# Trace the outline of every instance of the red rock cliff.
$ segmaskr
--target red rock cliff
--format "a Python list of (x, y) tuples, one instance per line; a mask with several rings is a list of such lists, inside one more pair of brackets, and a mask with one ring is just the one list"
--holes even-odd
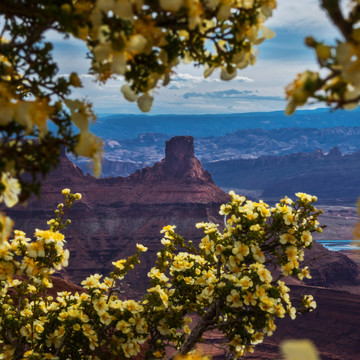
[(201, 232), (195, 228), (195, 222), (206, 221), (223, 222), (218, 213), (220, 204), (228, 201), (228, 196), (214, 184), (209, 173), (204, 171), (201, 164), (194, 154), (193, 137), (176, 137), (167, 142), (164, 159), (155, 165), (136, 172), (128, 177), (97, 179), (89, 175), (85, 175), (63, 154), (59, 168), (50, 175), (43, 184), (41, 199), (32, 198), (26, 207), (19, 206), (9, 210), (9, 214), (16, 220), (16, 226), (31, 235), (35, 228), (46, 228), (46, 221), (51, 218), (56, 205), (63, 200), (60, 189), (67, 188), (82, 194), (82, 200), (74, 205), (68, 214), (73, 224), (66, 230), (67, 242), (71, 255), (65, 277), (78, 283), (91, 273), (108, 273), (112, 268), (111, 261), (129, 256), (135, 251), (136, 243), (141, 243), (150, 248), (144, 256), (140, 267), (130, 274), (128, 283), (136, 284), (137, 291), (146, 286), (146, 278), (143, 273), (154, 264), (156, 253), (160, 247), (160, 231), (164, 225), (174, 224), (184, 237), (195, 240), (201, 236)]
[[(71, 256), (65, 277), (77, 283), (92, 273), (108, 273), (112, 268), (111, 262), (133, 254), (137, 243), (142, 243), (150, 249), (142, 258), (141, 263), (123, 282), (123, 288), (129, 296), (143, 291), (147, 284), (146, 272), (153, 265), (160, 246), (160, 231), (163, 225), (176, 224), (178, 232), (188, 239), (198, 240), (202, 233), (193, 226), (198, 221), (213, 221), (221, 224), (223, 220), (218, 213), (219, 205), (228, 199), (227, 195), (214, 184), (209, 173), (203, 171), (201, 164), (194, 156), (192, 137), (176, 137), (167, 142), (165, 159), (151, 167), (143, 169), (126, 178), (96, 179), (83, 173), (64, 156), (58, 169), (48, 177), (43, 186), (41, 200), (31, 199), (26, 208), (19, 206), (8, 210), (8, 214), (16, 221), (16, 228), (24, 230), (31, 236), (35, 228), (46, 228), (46, 220), (50, 218), (57, 204), (62, 201), (61, 189), (66, 187), (83, 194), (82, 200), (74, 205), (69, 213), (72, 223), (66, 232), (67, 246), (70, 250)], [(318, 292), (320, 312), (312, 313), (305, 317), (309, 322), (297, 321), (298, 327), (292, 332), (293, 326), (290, 321), (285, 321), (285, 325), (280, 327), (280, 338), (285, 333), (290, 337), (316, 337), (316, 331), (309, 332), (319, 320), (319, 316), (324, 319), (321, 324), (323, 331), (318, 336), (325, 340), (316, 343), (325, 355), (327, 338), (331, 339), (331, 346), (327, 347), (334, 357), (324, 357), (324, 359), (338, 359), (355, 360), (360, 358), (358, 325), (360, 318), (357, 298), (353, 296), (351, 306), (347, 303), (348, 309), (342, 308), (346, 293), (325, 289)], [(310, 258), (316, 258), (310, 265), (313, 270), (312, 285), (330, 287), (345, 283), (355, 285), (358, 272), (355, 264), (343, 255), (330, 252), (318, 245)], [(264, 352), (257, 358), (267, 359), (279, 358), (276, 354), (276, 343), (271, 340), (261, 348)], [(354, 319), (348, 323), (335, 319), (338, 308), (346, 314), (343, 319)], [(342, 353), (341, 346), (347, 346), (346, 340), (351, 342), (343, 356), (336, 356)], [(308, 288), (303, 288), (305, 293), (312, 293)]]

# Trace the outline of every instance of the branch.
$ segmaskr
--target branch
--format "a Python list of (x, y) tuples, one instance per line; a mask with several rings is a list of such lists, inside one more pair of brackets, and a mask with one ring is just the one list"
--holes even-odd
[(323, 9), (327, 12), (330, 18), (334, 24), (340, 31), (344, 37), (344, 38), (348, 40), (351, 37), (352, 33), (352, 27), (350, 23), (346, 21), (346, 20), (343, 15), (339, 5), (339, 0), (321, 0), (321, 5)]
[(217, 321), (216, 314), (219, 300), (215, 301), (209, 308), (207, 312), (197, 325), (192, 331), (178, 351), (174, 352), (168, 360), (172, 360), (178, 355), (185, 355), (191, 351), (200, 340), (204, 332), (208, 330), (209, 326), (213, 325)]

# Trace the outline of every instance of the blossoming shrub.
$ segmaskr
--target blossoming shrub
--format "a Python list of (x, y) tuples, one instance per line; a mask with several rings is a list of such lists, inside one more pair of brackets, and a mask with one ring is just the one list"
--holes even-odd
[[(195, 226), (204, 230), (204, 236), (198, 246), (184, 239), (174, 231), (175, 226), (166, 226), (163, 230), (162, 248), (157, 255), (156, 266), (149, 271), (150, 287), (140, 301), (118, 299), (119, 282), (139, 261), (140, 254), (148, 249), (138, 243), (136, 255), (113, 262), (115, 270), (106, 277), (97, 274), (90, 276), (81, 283), (86, 291), (80, 293), (59, 292), (55, 298), (46, 295), (46, 290), (53, 286), (50, 275), (68, 265), (69, 250), (64, 250), (65, 239), (59, 230), (67, 226), (66, 212), (80, 196), (64, 189), (65, 202), (57, 207), (54, 219), (48, 220), (49, 230), (35, 230), (35, 240), (29, 239), (23, 231), (15, 230), (12, 238), (7, 234), (0, 239), (0, 341), (0, 359), (80, 359), (129, 358), (139, 353), (141, 344), (148, 340), (149, 346), (148, 357), (164, 358), (166, 347), (174, 347), (172, 357), (186, 354), (194, 348), (206, 331), (216, 329), (222, 332), (229, 350), (239, 357), (262, 341), (265, 335), (270, 335), (276, 330), (275, 319), (289, 314), (293, 320), (297, 314), (305, 309), (312, 310), (316, 305), (311, 296), (306, 296), (294, 305), (290, 298), (289, 289), (280, 278), (284, 276), (310, 277), (308, 267), (301, 268), (299, 264), (303, 259), (303, 249), (312, 247), (312, 232), (321, 230), (317, 218), (321, 212), (314, 207), (315, 197), (299, 192), (297, 202), (285, 197), (273, 208), (262, 202), (252, 202), (231, 192), (231, 202), (221, 206), (220, 213), (225, 215), (226, 223), (223, 232), (214, 223), (200, 223)], [(270, 269), (280, 269), (281, 273), (275, 276)]]
[(292, 114), (298, 107), (311, 102), (325, 102), (327, 106), (337, 109), (353, 109), (359, 106), (360, 98), (360, 82), (359, 61), (360, 49), (359, 45), (360, 41), (360, 30), (359, 26), (360, 12), (360, 2), (357, 0), (348, 0), (345, 7), (343, 1), (339, 0), (321, 0), (321, 6), (331, 20), (339, 35), (335, 41), (325, 42), (308, 36), (305, 40), (306, 45), (314, 50), (320, 70), (318, 71), (312, 71), (308, 70), (302, 73), (298, 74), (297, 78), (290, 84), (286, 87), (286, 96), (288, 100), (288, 104), (286, 110), (287, 114)]

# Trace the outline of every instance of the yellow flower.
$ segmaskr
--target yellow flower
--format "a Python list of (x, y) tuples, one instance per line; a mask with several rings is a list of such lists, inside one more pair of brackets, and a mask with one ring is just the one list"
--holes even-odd
[(13, 259), (14, 254), (11, 252), (10, 251), (11, 247), (9, 243), (6, 241), (2, 241), (4, 242), (0, 242), (0, 259), (4, 260), (5, 261), (9, 261)]
[(261, 247), (255, 246), (251, 246), (251, 251), (255, 260), (260, 263), (264, 263), (265, 261), (265, 257), (263, 253), (260, 248)]
[(253, 286), (253, 282), (252, 281), (248, 276), (246, 276), (242, 277), (239, 281), (239, 283), (243, 290), (247, 290), (248, 288)]
[(0, 212), (0, 243), (3, 242), (7, 241), (8, 238), (11, 232), (13, 225), (13, 220), (12, 222), (11, 218), (7, 217), (4, 213)]
[(116, 325), (116, 329), (120, 331), (125, 334), (130, 332), (131, 330), (131, 325), (127, 322), (123, 320), (119, 320)]
[(37, 242), (31, 242), (33, 243), (29, 244), (28, 251), (28, 256), (32, 257), (33, 258), (41, 257), (45, 257), (45, 251), (44, 244), (43, 244), (39, 241), (35, 241)]
[(285, 360), (319, 360), (319, 358), (315, 346), (308, 340), (302, 339), (304, 340), (288, 340), (284, 341), (281, 345), (281, 350), (284, 356), (285, 356)]
[(102, 148), (103, 144), (101, 139), (97, 137), (93, 134), (88, 131), (82, 131), (80, 134), (78, 143), (75, 148), (75, 151), (78, 155), (86, 157), (91, 157), (93, 161), (93, 166), (94, 176), (98, 177), (101, 173), (101, 162), (103, 155), (103, 150)]
[(239, 260), (243, 260), (245, 256), (246, 256), (249, 254), (249, 250), (250, 251), (248, 246), (238, 241), (236, 241), (232, 250), (232, 252)]
[(191, 330), (188, 325), (184, 325), (183, 329), (185, 334), (190, 334), (191, 332)]
[(289, 262), (289, 263), (284, 264), (286, 265), (281, 266), (281, 269), (283, 273), (285, 276), (290, 275), (292, 274), (294, 266), (293, 263)]
[(170, 329), (168, 324), (166, 323), (164, 319), (162, 319), (161, 321), (160, 319), (159, 326), (158, 324), (157, 329), (160, 333), (160, 334), (165, 335), (169, 334), (170, 333)]
[(249, 230), (252, 231), (259, 231), (261, 230), (261, 226), (259, 224), (255, 224), (255, 225), (250, 226)]
[(177, 12), (183, 5), (184, 4), (184, 0), (160, 0), (160, 4), (161, 8), (165, 11)]
[(29, 308), (26, 308), (24, 309), (19, 313), (24, 317), (31, 317), (33, 315), (33, 311)]
[(263, 285), (259, 286), (257, 286), (256, 289), (255, 293), (258, 298), (262, 301), (267, 297), (266, 292), (266, 287)]
[(154, 352), (153, 355), (157, 358), (161, 358), (163, 355), (164, 354), (160, 351), (158, 350)]
[(298, 274), (298, 278), (303, 281), (304, 277), (310, 279), (312, 278), (310, 274), (309, 268), (307, 267), (304, 268), (300, 270), (302, 271)]
[(98, 286), (101, 275), (97, 274), (95, 274), (90, 276), (81, 282), (84, 288), (88, 288), (89, 289)]
[(101, 323), (106, 324), (104, 325), (109, 325), (111, 323), (112, 319), (110, 314), (106, 312), (99, 313), (98, 311), (98, 313), (100, 318)]
[(312, 236), (310, 232), (308, 231), (304, 231), (301, 236), (301, 240), (303, 241), (305, 246), (309, 246), (312, 242)]
[(269, 318), (267, 324), (268, 325), (264, 328), (264, 332), (267, 333), (268, 336), (271, 336), (276, 329), (276, 326), (273, 319), (271, 318)]
[(91, 325), (87, 324), (83, 324), (82, 326), (83, 334), (89, 338), (90, 337), (94, 335), (95, 333), (96, 332), (92, 329)]
[(248, 220), (254, 220), (258, 217), (258, 213), (256, 212), (254, 212), (250, 209), (246, 209), (245, 212), (246, 216)]
[(142, 252), (145, 252), (149, 249), (146, 247), (141, 244), (136, 244), (137, 249)]
[(285, 251), (289, 260), (293, 260), (297, 259), (298, 251), (297, 253), (297, 248), (294, 246), (290, 246), (286, 248), (286, 251)]
[(107, 311), (108, 309), (108, 304), (107, 304), (105, 299), (97, 299), (93, 300), (93, 306), (97, 313), (100, 315)]
[(148, 277), (155, 279), (157, 279), (161, 282), (167, 282), (169, 279), (166, 275), (159, 270), (155, 268), (152, 268), (149, 273), (148, 271)]
[(13, 263), (11, 262), (0, 261), (0, 280), (5, 280), (9, 277), (11, 277), (14, 275), (15, 271), (15, 267)]
[(268, 297), (264, 297), (261, 302), (259, 306), (260, 306), (261, 310), (265, 311), (271, 314), (274, 314), (275, 311), (274, 306), (275, 305)]
[(142, 95), (137, 98), (137, 104), (139, 108), (142, 112), (149, 112), (151, 109), (154, 98), (148, 94), (147, 93)]
[(257, 296), (250, 292), (247, 292), (244, 296), (243, 294), (244, 304), (247, 305), (254, 305), (252, 306), (256, 305), (257, 301), (256, 300)]
[(209, 254), (214, 251), (214, 242), (210, 239), (209, 235), (206, 235), (202, 240), (201, 239), (200, 248), (204, 250), (206, 254)]
[(153, 293), (157, 293), (165, 306), (167, 307), (168, 303), (168, 296), (160, 286), (161, 285), (156, 285), (156, 287), (151, 287), (153, 288), (148, 289), (148, 292)]
[(316, 301), (315, 303), (314, 299), (312, 295), (305, 295), (303, 298), (302, 302), (305, 307), (315, 309), (317, 306)]
[(136, 331), (141, 334), (145, 333), (147, 330), (148, 326), (145, 320), (140, 314), (136, 314), (134, 317), (136, 327)]
[(297, 216), (295, 214), (288, 212), (290, 213), (287, 213), (283, 216), (285, 224), (288, 225), (296, 225), (297, 221)]
[(164, 226), (162, 230), (161, 229), (160, 233), (164, 233), (170, 231), (175, 231), (173, 230), (177, 227), (174, 225), (166, 225), (168, 226)]
[(227, 302), (232, 304), (233, 307), (241, 307), (243, 305), (241, 300), (240, 295), (234, 288), (232, 291), (231, 289), (231, 294), (227, 296)]
[(264, 334), (259, 332), (258, 333), (254, 333), (252, 336), (251, 344), (254, 345), (258, 344), (263, 342)]
[(291, 243), (294, 244), (296, 240), (294, 236), (293, 235), (289, 233), (285, 233), (280, 236), (280, 243), (283, 244)]
[(10, 177), (9, 173), (2, 173), (0, 182), (1, 184), (4, 188), (1, 194), (0, 195), (0, 202), (4, 200), (6, 207), (11, 207), (15, 205), (18, 201), (18, 195), (20, 194), (21, 190), (20, 184), (18, 180), (15, 178)]
[(259, 278), (263, 281), (267, 283), (270, 283), (272, 281), (272, 277), (269, 271), (264, 267), (263, 267), (258, 270), (258, 272)]
[(304, 202), (305, 203), (311, 202), (313, 197), (311, 195), (304, 193), (299, 192), (294, 194), (296, 195), (296, 196), (300, 198), (300, 200)]

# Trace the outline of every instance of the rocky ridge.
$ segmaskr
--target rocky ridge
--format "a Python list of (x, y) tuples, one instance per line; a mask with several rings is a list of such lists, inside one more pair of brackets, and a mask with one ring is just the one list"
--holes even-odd
[[(225, 136), (212, 136), (198, 135), (195, 139), (195, 154), (204, 164), (216, 161), (225, 161), (243, 159), (254, 159), (269, 156), (281, 156), (298, 152), (310, 153), (318, 149), (322, 149), (326, 152), (337, 145), (344, 154), (353, 153), (360, 150), (360, 127), (348, 127), (340, 126), (322, 129), (310, 128), (250, 129), (245, 129), (234, 131), (238, 127), (234, 126)], [(159, 133), (140, 133), (136, 138), (124, 139), (114, 139), (114, 131), (103, 132), (101, 121), (94, 129), (104, 138), (105, 150), (105, 160), (102, 177), (117, 176), (127, 176), (137, 169), (152, 165), (156, 162), (161, 160), (163, 155), (163, 143), (170, 139), (170, 135)], [(89, 171), (84, 161), (71, 159), (86, 172)]]
[(343, 204), (355, 204), (360, 192), (360, 187), (357, 180), (360, 175), (360, 151), (350, 154), (342, 154), (338, 147), (333, 147), (327, 154), (323, 149), (318, 149), (309, 154), (302, 152), (280, 156), (266, 156), (255, 159), (220, 161), (203, 164), (211, 173), (218, 186), (249, 190), (258, 190), (265, 201), (273, 201), (286, 195), (291, 197), (298, 191), (314, 194), (319, 198), (319, 202), (329, 204), (336, 202)]

